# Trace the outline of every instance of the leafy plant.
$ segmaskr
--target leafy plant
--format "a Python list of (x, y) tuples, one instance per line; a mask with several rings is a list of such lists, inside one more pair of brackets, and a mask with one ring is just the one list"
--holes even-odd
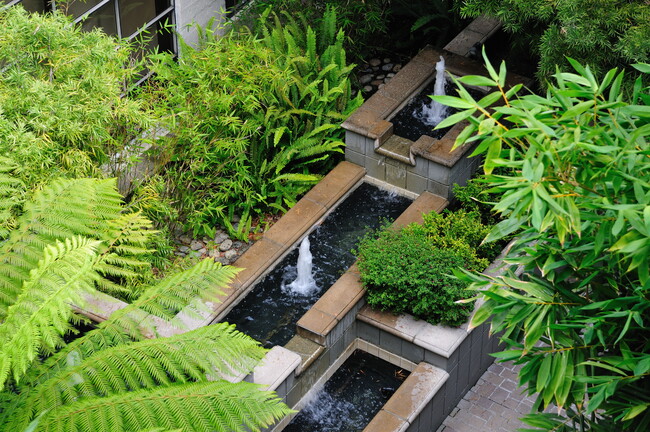
[(569, 67), (567, 56), (575, 59), (583, 64), (589, 64), (596, 75), (603, 74), (612, 67), (623, 67), (629, 69), (627, 73), (631, 75), (637, 71), (628, 67), (629, 63), (650, 61), (650, 7), (645, 0), (566, 0), (559, 1), (521, 0), (497, 1), (493, 0), (456, 0), (462, 14), (466, 16), (476, 17), (482, 15), (496, 16), (503, 22), (505, 29), (523, 38), (535, 35), (531, 41), (530, 48), (539, 52), (541, 58), (538, 70), (538, 76), (543, 83), (554, 73), (557, 65), (564, 69)]
[[(337, 125), (362, 102), (360, 98), (351, 99), (348, 76), (352, 69), (347, 64), (342, 44), (344, 35), (335, 28), (336, 17), (330, 15), (320, 33), (295, 21), (282, 24), (277, 18), (272, 24), (262, 20), (263, 37), (258, 38), (244, 29), (218, 38), (207, 30), (201, 50), (185, 46), (183, 55), (177, 63), (168, 53), (154, 56), (151, 68), (156, 74), (149, 92), (152, 105), (161, 108), (172, 134), (167, 139), (171, 162), (164, 176), (167, 183), (167, 195), (176, 201), (181, 222), (196, 234), (212, 234), (217, 224), (221, 224), (240, 237), (247, 237), (253, 215), (261, 212), (286, 210), (321, 177), (320, 173), (332, 165), (331, 155), (342, 152), (341, 132)], [(237, 229), (230, 222), (235, 214), (242, 217)]]
[[(106, 286), (106, 275), (115, 276), (136, 264), (140, 239), (147, 236), (146, 224), (138, 214), (120, 214), (121, 205), (114, 180), (60, 180), (46, 187), (25, 203), (25, 208), (8, 237), (0, 246), (0, 260), (2, 316), (0, 322), (0, 430), (108, 431), (123, 430), (179, 429), (190, 431), (231, 431), (260, 430), (287, 413), (288, 409), (275, 395), (249, 383), (232, 383), (220, 378), (250, 371), (266, 352), (256, 342), (225, 323), (184, 332), (175, 314), (197, 298), (213, 298), (221, 293), (221, 287), (230, 282), (238, 270), (206, 260), (189, 269), (150, 284), (125, 308), (117, 311), (94, 329), (80, 335), (76, 325), (85, 320), (73, 312), (72, 304), (83, 305), (87, 298)], [(177, 334), (168, 338), (147, 339), (156, 333), (154, 322), (175, 328)], [(117, 284), (114, 280), (108, 283), (113, 290)]]
[[(523, 280), (510, 275), (495, 277), (466, 273), (464, 277), (486, 300), (471, 321), (475, 326), (490, 318), (493, 332), (502, 332), (507, 349), (496, 357), (523, 365), (518, 379), (531, 395), (537, 393), (536, 412), (553, 404), (567, 415), (536, 413), (523, 417), (535, 430), (644, 431), (650, 427), (650, 328), (647, 321), (650, 311), (650, 279), (648, 261), (650, 254), (650, 90), (638, 79), (628, 100), (621, 89), (625, 74), (613, 68), (597, 81), (592, 70), (569, 58), (573, 72), (556, 72), (545, 95), (519, 95), (520, 86), (505, 90), (506, 67), (503, 63), (498, 72), (487, 62), (488, 77), (469, 76), (457, 79), (459, 85), (477, 83), (493, 88), (494, 92), (477, 101), (460, 86), (459, 97), (434, 97), (440, 102), (463, 109), (438, 127), (444, 127), (465, 119), (470, 122), (455, 143), (478, 142), (476, 153), (485, 154), (485, 171), (494, 193), (500, 197), (493, 207), (505, 218), (492, 231), (487, 240), (496, 240), (518, 229), (520, 233), (506, 260), (525, 267)], [(649, 64), (636, 64), (637, 71), (646, 76), (650, 73)], [(506, 168), (506, 173), (495, 174), (498, 168)]]
[(477, 256), (476, 248), (489, 229), (481, 225), (477, 214), (461, 212), (440, 215), (435, 212), (424, 216), (424, 225), (412, 224), (399, 230), (385, 227), (377, 233), (371, 232), (360, 241), (356, 251), (362, 283), (367, 290), (367, 301), (371, 306), (397, 313), (406, 312), (429, 322), (457, 326), (467, 321), (471, 309), (469, 305), (456, 302), (467, 297), (467, 283), (451, 276), (454, 269), (463, 268), (481, 271), (489, 264), (485, 258)]
[(20, 6), (3, 8), (0, 12), (0, 63), (2, 70), (0, 77), (0, 154), (9, 155), (21, 168), (18, 177), (32, 189), (61, 176), (102, 176), (101, 168), (116, 176), (129, 162), (122, 151), (127, 144), (138, 146), (142, 133), (153, 124), (152, 115), (135, 98), (124, 97), (125, 85), (133, 81), (138, 69), (131, 64), (131, 45), (126, 41), (118, 41), (97, 30), (86, 32), (62, 14), (29, 14)]
[(328, 19), (327, 10), (335, 12), (336, 23), (335, 27), (343, 30), (347, 36), (344, 41), (344, 47), (347, 53), (351, 55), (355, 62), (365, 60), (368, 55), (377, 51), (377, 38), (385, 38), (388, 33), (388, 23), (391, 11), (391, 0), (370, 0), (361, 2), (346, 0), (258, 0), (251, 3), (243, 20), (247, 24), (253, 22), (260, 16), (264, 15), (269, 8), (283, 17), (304, 17), (304, 21), (311, 24), (314, 29), (321, 28)]

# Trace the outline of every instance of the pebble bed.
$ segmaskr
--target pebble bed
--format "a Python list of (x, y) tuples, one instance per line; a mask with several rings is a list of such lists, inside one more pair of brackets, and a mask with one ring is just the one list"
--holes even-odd
[[(251, 235), (249, 241), (243, 241), (235, 239), (231, 239), (223, 227), (216, 230), (215, 237), (210, 237), (194, 238), (190, 235), (186, 233), (177, 233), (174, 237), (175, 248), (174, 255), (181, 258), (189, 257), (199, 259), (212, 258), (216, 262), (226, 265), (232, 264), (234, 261), (254, 244), (254, 239)], [(236, 224), (238, 221), (236, 217), (232, 222)], [(254, 226), (251, 231), (255, 232)]]
[(402, 62), (393, 62), (391, 58), (372, 58), (366, 63), (360, 66), (358, 69), (357, 75), (360, 86), (362, 88), (364, 97), (367, 98), (391, 80), (402, 67)]

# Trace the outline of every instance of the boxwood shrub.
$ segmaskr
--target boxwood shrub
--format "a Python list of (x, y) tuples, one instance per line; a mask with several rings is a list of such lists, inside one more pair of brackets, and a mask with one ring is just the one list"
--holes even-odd
[(356, 251), (362, 282), (367, 291), (367, 301), (373, 307), (398, 313), (407, 313), (429, 322), (457, 326), (465, 322), (472, 309), (473, 304), (459, 304), (455, 301), (471, 296), (466, 290), (466, 284), (452, 276), (453, 270), (460, 267), (472, 270), (482, 271), (494, 256), (494, 251), (480, 244), (490, 228), (482, 224), (478, 212), (466, 212), (461, 210), (454, 213), (446, 212), (442, 214), (433, 213), (425, 215), (423, 225), (412, 224), (400, 229), (385, 226), (379, 230), (365, 236), (360, 242)]

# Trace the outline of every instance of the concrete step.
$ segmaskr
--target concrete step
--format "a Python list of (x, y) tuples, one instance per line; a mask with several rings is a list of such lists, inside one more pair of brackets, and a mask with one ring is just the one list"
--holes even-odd
[(411, 154), (410, 148), (413, 143), (411, 140), (394, 135), (392, 135), (386, 142), (375, 150), (377, 153), (411, 166), (415, 166), (415, 159)]

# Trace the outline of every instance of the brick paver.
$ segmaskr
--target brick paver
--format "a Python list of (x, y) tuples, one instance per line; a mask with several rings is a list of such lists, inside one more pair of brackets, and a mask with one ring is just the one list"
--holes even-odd
[(444, 421), (437, 432), (514, 432), (520, 427), (525, 427), (524, 423), (520, 421), (519, 417), (530, 412), (534, 399), (522, 393), (522, 389), (517, 387), (517, 375), (521, 366), (516, 366), (509, 362), (492, 364), (475, 385), (463, 398)]

